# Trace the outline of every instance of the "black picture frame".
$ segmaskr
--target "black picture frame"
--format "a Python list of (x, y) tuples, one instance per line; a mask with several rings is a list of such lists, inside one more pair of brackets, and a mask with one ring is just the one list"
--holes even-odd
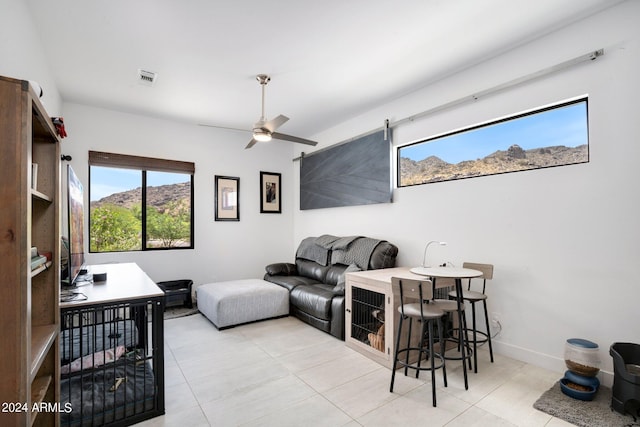
[(240, 221), (240, 178), (238, 177), (223, 176), (215, 175), (214, 179), (215, 203), (215, 221)]
[(274, 213), (279, 214), (282, 212), (281, 207), (281, 173), (260, 171), (260, 213)]

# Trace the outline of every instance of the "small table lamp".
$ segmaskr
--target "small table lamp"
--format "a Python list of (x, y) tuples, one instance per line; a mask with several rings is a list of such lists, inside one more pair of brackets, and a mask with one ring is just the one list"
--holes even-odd
[(430, 266), (426, 265), (426, 256), (428, 247), (432, 244), (436, 243), (440, 245), (441, 246), (446, 246), (447, 244), (447, 242), (434, 241), (429, 241), (426, 245), (424, 251), (423, 257), (423, 261), (421, 267), (428, 267)]

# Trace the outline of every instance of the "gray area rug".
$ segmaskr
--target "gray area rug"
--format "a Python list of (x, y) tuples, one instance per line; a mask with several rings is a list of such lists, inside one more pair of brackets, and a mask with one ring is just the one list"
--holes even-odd
[(194, 302), (193, 308), (188, 308), (181, 306), (174, 306), (166, 307), (164, 314), (164, 320), (176, 318), (193, 315), (200, 312)]
[(623, 427), (640, 426), (640, 418), (636, 422), (631, 415), (624, 416), (611, 409), (611, 389), (601, 385), (593, 401), (583, 401), (571, 398), (562, 393), (559, 382), (556, 382), (553, 387), (546, 391), (534, 404), (534, 408), (578, 426), (587, 427), (603, 427), (608, 426)]

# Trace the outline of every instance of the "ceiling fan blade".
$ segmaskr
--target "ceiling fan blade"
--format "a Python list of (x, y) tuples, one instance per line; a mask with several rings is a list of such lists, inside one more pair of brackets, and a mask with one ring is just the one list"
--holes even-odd
[(199, 123), (198, 126), (207, 127), (217, 128), (219, 129), (236, 131), (247, 132), (252, 132), (252, 130), (243, 129), (230, 127), (221, 126), (208, 124)]
[(273, 132), (283, 124), (289, 120), (289, 118), (283, 115), (278, 115), (278, 116), (264, 123), (263, 127), (267, 129), (268, 131), (272, 133)]
[(304, 144), (313, 146), (317, 145), (317, 142), (297, 137), (280, 133), (275, 132), (273, 133), (272, 134), (272, 138), (276, 139), (289, 141)]
[(254, 146), (258, 141), (254, 138), (251, 139), (251, 140), (245, 148), (246, 149), (248, 149)]

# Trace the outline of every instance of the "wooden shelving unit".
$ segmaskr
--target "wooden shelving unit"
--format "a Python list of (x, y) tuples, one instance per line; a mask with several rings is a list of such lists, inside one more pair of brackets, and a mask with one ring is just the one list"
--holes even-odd
[[(0, 76), (0, 207), (0, 269), (2, 276), (0, 287), (0, 299), (2, 306), (0, 313), (0, 346), (2, 353), (0, 360), (0, 402), (12, 404), (3, 406), (4, 411), (0, 412), (0, 426), (59, 426), (58, 410), (60, 405), (59, 338), (60, 323), (59, 304), (60, 274), (60, 142), (52, 122), (28, 82)], [(51, 260), (31, 271), (31, 250), (33, 246), (53, 254)], [(32, 181), (32, 163), (38, 163), (37, 186)]]

